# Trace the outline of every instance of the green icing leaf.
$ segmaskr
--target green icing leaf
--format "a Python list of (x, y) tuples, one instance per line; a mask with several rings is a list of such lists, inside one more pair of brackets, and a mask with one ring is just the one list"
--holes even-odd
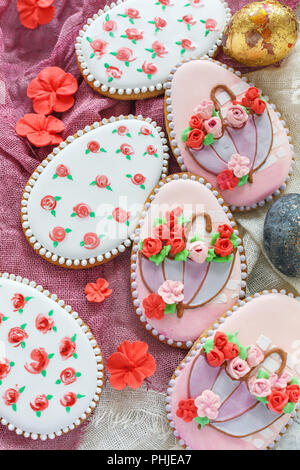
[(69, 174), (68, 176), (67, 174), (67, 179), (72, 180), (73, 180), (73, 177)]
[(215, 339), (211, 338), (207, 340), (204, 345), (203, 348), (207, 355), (214, 347), (214, 340)]
[(14, 367), (15, 365), (15, 364), (12, 360), (9, 365), (11, 366), (9, 367)]
[(143, 248), (143, 241), (141, 241), (139, 245), (140, 250), (144, 249)]
[(219, 237), (220, 239), (220, 234), (221, 233), (217, 232), (213, 234), (210, 241), (211, 245), (215, 245), (215, 244), (218, 239)]
[(24, 386), (20, 388), (19, 391), (20, 394), (23, 393), (26, 387)]
[(53, 315), (54, 311), (52, 310), (51, 309), (48, 313), (48, 316), (52, 317), (51, 316)]
[(42, 376), (45, 377), (46, 377), (47, 373), (46, 374), (46, 370), (42, 370), (41, 373)]
[(167, 220), (163, 218), (158, 218), (154, 220), (154, 224), (153, 225), (154, 227), (162, 225), (167, 223)]
[(182, 141), (185, 142), (188, 140), (188, 136), (190, 132), (192, 129), (193, 128), (189, 127), (185, 129), (184, 129), (181, 136)]
[(77, 359), (78, 358), (78, 354), (76, 353), (74, 353), (73, 356), (73, 358)]
[(175, 261), (186, 261), (189, 255), (189, 250), (185, 250), (187, 249), (184, 250), (179, 253), (175, 255)]
[(77, 377), (81, 377), (82, 374), (80, 372), (76, 372), (75, 375)]
[(65, 230), (66, 233), (70, 233), (73, 231), (71, 229), (67, 228)]
[(184, 215), (180, 215), (177, 220), (177, 223), (180, 225), (185, 225), (185, 224), (190, 222), (191, 220), (192, 219), (185, 218)]
[(176, 303), (174, 304), (166, 304), (165, 311), (164, 309), (164, 314), (171, 314), (176, 313)]
[(17, 407), (16, 403), (13, 403), (12, 406), (13, 411), (17, 412), (15, 411), (17, 411)]
[(171, 246), (169, 245), (164, 247), (163, 248), (160, 253), (159, 253), (156, 255), (150, 257), (149, 259), (157, 265), (155, 266), (159, 266), (168, 254), (171, 249)]
[(218, 117), (219, 118), (220, 117), (220, 113), (218, 110), (217, 112), (215, 108), (213, 111), (213, 115), (214, 117)]
[(23, 324), (19, 327), (23, 330), (26, 328), (27, 324), (25, 323), (26, 324)]
[(54, 179), (58, 178), (58, 175), (56, 174), (54, 174), (52, 178)]
[(239, 357), (244, 360), (248, 359), (247, 358), (248, 351), (249, 347), (247, 347), (240, 345), (239, 348)]
[(47, 399), (50, 400), (53, 398), (53, 395), (47, 395)]
[(210, 421), (209, 418), (205, 417), (201, 418), (202, 417), (197, 417), (193, 419), (196, 421), (199, 425), (200, 423), (201, 429), (202, 430), (205, 426), (205, 425), (209, 424)]
[(196, 241), (204, 241), (203, 238), (202, 239), (199, 235), (195, 235), (190, 241), (190, 243), (192, 243)]
[(79, 394), (77, 394), (77, 397), (78, 399), (86, 397), (84, 396), (86, 395)]
[(292, 379), (290, 383), (289, 384), (295, 385), (299, 385), (299, 382), (297, 378), (296, 377), (292, 377)]
[(92, 43), (94, 41), (89, 37), (86, 38), (88, 42)]
[(260, 369), (257, 375), (258, 380), (259, 379), (263, 378), (265, 379), (269, 379), (270, 375), (265, 371), (262, 369)]
[(55, 326), (53, 326), (52, 330), (55, 332), (57, 332), (57, 327)]
[(256, 397), (257, 401), (259, 401), (266, 404), (268, 403), (268, 401), (266, 397)]
[(69, 413), (70, 411), (70, 407), (66, 407), (66, 412)]
[(233, 232), (230, 237), (230, 240), (234, 248), (237, 248), (238, 246), (238, 239), (239, 239)]
[(210, 134), (207, 134), (203, 141), (203, 144), (206, 146), (208, 146), (215, 142), (213, 141), (215, 140), (213, 134), (209, 133)]
[(282, 409), (283, 413), (288, 414), (292, 413), (294, 411), (295, 407), (295, 403), (290, 402)]
[(216, 256), (215, 251), (214, 253), (214, 249), (209, 249), (208, 252), (208, 256), (206, 260), (206, 262), (210, 263), (211, 262), (215, 260)]
[(241, 178), (239, 178), (238, 188), (239, 187), (240, 187), (244, 185), (248, 182), (249, 175), (246, 175)]
[(213, 259), (213, 262), (220, 263), (227, 263), (233, 261), (233, 255), (229, 255), (225, 257), (221, 257), (217, 256)]
[(227, 333), (226, 335), (229, 343), (230, 342), (234, 343), (238, 345), (239, 345), (239, 343), (237, 339), (238, 332), (234, 333)]
[(75, 342), (76, 340), (77, 335), (75, 333), (71, 339), (71, 342)]
[(37, 411), (36, 414), (37, 417), (41, 417), (41, 412), (39, 411)]
[(61, 384), (61, 380), (59, 378), (55, 383), (55, 384), (59, 384), (57, 385)]
[(21, 343), (21, 348), (24, 349), (25, 349), (26, 345), (26, 343), (24, 342)]
[(53, 358), (55, 354), (53, 353), (52, 353), (48, 355), (48, 358), (51, 359)]
[(25, 297), (25, 301), (27, 302), (33, 298), (34, 297)]

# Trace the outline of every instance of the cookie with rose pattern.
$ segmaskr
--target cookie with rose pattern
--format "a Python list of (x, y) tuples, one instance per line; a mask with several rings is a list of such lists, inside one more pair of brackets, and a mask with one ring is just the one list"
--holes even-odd
[(176, 63), (184, 59), (197, 58), (207, 54), (213, 57), (221, 43), (222, 33), (231, 16), (227, 3), (223, 0), (121, 0), (101, 10), (88, 20), (77, 38), (76, 45), (77, 60), (83, 77), (94, 90), (102, 94), (118, 99), (142, 99), (156, 96), (164, 92), (164, 86), (170, 72)]
[(100, 398), (103, 384), (103, 361), (101, 352), (90, 330), (73, 310), (55, 295), (27, 279), (5, 273), (0, 276), (1, 307), (0, 320), (0, 406), (1, 424), (20, 435), (34, 439), (52, 439), (72, 430), (83, 422), (92, 412)]
[(50, 154), (37, 168), (29, 180), (23, 194), (21, 214), (23, 230), (28, 241), (36, 252), (50, 262), (69, 268), (88, 268), (105, 262), (113, 258), (130, 246), (132, 234), (145, 199), (168, 169), (168, 152), (167, 142), (161, 129), (149, 118), (145, 120), (141, 117), (121, 117), (93, 124), (71, 136)]

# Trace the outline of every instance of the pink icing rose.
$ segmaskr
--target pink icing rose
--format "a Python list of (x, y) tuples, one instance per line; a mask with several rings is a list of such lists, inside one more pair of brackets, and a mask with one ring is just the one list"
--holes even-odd
[(286, 388), (288, 384), (292, 379), (292, 375), (288, 372), (284, 372), (279, 378), (276, 374), (272, 374), (269, 379), (269, 380), (271, 383), (273, 388), (279, 389), (282, 390), (286, 389)]
[(165, 224), (162, 225), (154, 227), (153, 231), (154, 237), (158, 238), (162, 240), (166, 240), (170, 238), (170, 231), (169, 227)]
[(250, 370), (250, 368), (247, 362), (239, 357), (235, 358), (229, 362), (226, 369), (229, 375), (234, 379), (238, 380), (247, 374)]
[(181, 42), (181, 44), (182, 48), (187, 50), (191, 50), (195, 49), (196, 46), (193, 43), (190, 39), (183, 39)]
[(262, 379), (257, 379), (255, 378), (257, 377), (253, 376), (249, 379), (248, 383), (248, 387), (251, 394), (257, 397), (266, 397), (270, 395), (271, 393), (271, 385), (269, 380), (261, 378)]
[(199, 115), (202, 119), (206, 120), (211, 119), (214, 108), (214, 103), (210, 100), (204, 100), (194, 109), (194, 113)]
[(162, 298), (166, 304), (171, 304), (182, 302), (184, 298), (183, 292), (184, 288), (184, 286), (180, 281), (176, 281), (166, 280), (161, 286), (158, 290), (158, 293)]
[(234, 128), (242, 128), (247, 121), (248, 119), (248, 115), (244, 108), (238, 105), (237, 105), (230, 107), (227, 112), (226, 119), (226, 123), (230, 126)]
[(233, 154), (228, 164), (228, 168), (233, 171), (234, 175), (238, 178), (242, 178), (244, 176), (248, 175), (250, 171), (250, 166), (249, 168), (250, 161), (248, 157), (245, 157), (238, 154)]
[(117, 24), (116, 22), (112, 20), (108, 20), (103, 23), (103, 30), (107, 32), (111, 32), (116, 30), (117, 28)]
[(260, 348), (252, 344), (248, 350), (247, 358), (247, 362), (250, 368), (252, 368), (258, 366), (264, 359), (264, 355)]
[(195, 399), (195, 405), (197, 408), (197, 412), (199, 417), (206, 417), (211, 420), (215, 420), (217, 418), (221, 404), (220, 397), (211, 390), (205, 390), (202, 394)]
[(216, 20), (210, 18), (210, 19), (207, 20), (205, 24), (206, 29), (210, 31), (216, 31), (217, 25), (217, 24)]
[(204, 128), (209, 135), (209, 133), (213, 134), (214, 138), (217, 139), (221, 137), (222, 135), (222, 123), (219, 117), (211, 117), (210, 119), (205, 121), (204, 124)]
[(193, 261), (197, 263), (204, 263), (207, 258), (208, 254), (208, 248), (206, 244), (204, 242), (200, 241), (196, 241), (194, 242), (189, 244), (188, 249), (190, 253), (189, 254), (189, 258)]
[(202, 7), (204, 6), (202, 2), (202, 0), (191, 0), (191, 4), (196, 7)]

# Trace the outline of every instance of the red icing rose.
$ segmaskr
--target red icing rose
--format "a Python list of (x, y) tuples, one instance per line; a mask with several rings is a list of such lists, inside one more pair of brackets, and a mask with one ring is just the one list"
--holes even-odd
[(13, 388), (9, 388), (11, 389), (6, 390), (3, 396), (3, 399), (6, 405), (9, 406), (13, 405), (14, 404), (18, 401), (20, 394), (18, 390)]
[(49, 403), (47, 398), (46, 395), (42, 394), (43, 395), (39, 395), (35, 398), (34, 403), (30, 403), (30, 407), (31, 407), (33, 411), (37, 412), (39, 411), (43, 411), (48, 408)]
[(89, 142), (87, 146), (88, 150), (90, 150), (90, 152), (94, 153), (98, 153), (100, 149), (100, 144), (96, 141), (92, 141), (90, 142)]
[(149, 75), (153, 76), (152, 75), (156, 74), (156, 73), (158, 70), (157, 66), (153, 63), (151, 62), (147, 62), (145, 61), (142, 66), (142, 69), (145, 74)]
[(55, 209), (57, 204), (57, 203), (53, 196), (49, 195), (46, 195), (41, 201), (41, 206), (44, 210), (51, 211)]
[(110, 185), (110, 183), (107, 177), (108, 176), (103, 175), (99, 175), (98, 177), (97, 175), (95, 182), (96, 180), (96, 185), (100, 188), (105, 188)]
[(77, 401), (77, 397), (75, 393), (71, 392), (68, 392), (64, 394), (64, 395), (60, 400), (61, 405), (67, 408), (68, 407), (72, 407)]
[(153, 318), (159, 320), (163, 318), (164, 316), (164, 312), (166, 305), (162, 298), (159, 295), (155, 294), (151, 294), (143, 300), (143, 306), (146, 317), (151, 319)]
[(289, 397), (287, 393), (279, 390), (274, 389), (276, 390), (272, 390), (272, 394), (267, 397), (268, 403), (268, 407), (273, 411), (276, 413), (281, 414), (283, 409), (287, 404), (289, 400)]
[(187, 49), (190, 50), (195, 49), (195, 47), (191, 40), (187, 39), (183, 39), (181, 42), (181, 45), (183, 49)]
[(224, 355), (226, 360), (231, 360), (238, 356), (239, 354), (239, 347), (234, 343), (228, 342), (222, 351)]
[(200, 149), (202, 145), (205, 135), (203, 131), (199, 129), (193, 129), (193, 130), (189, 132), (187, 142), (186, 140), (186, 145), (191, 148), (196, 149)]
[(163, 246), (162, 242), (160, 239), (150, 238), (151, 237), (147, 238), (143, 241), (143, 246), (142, 253), (148, 258), (157, 254), (162, 250)]
[(147, 148), (147, 154), (149, 155), (153, 155), (157, 153), (157, 149), (154, 146), (150, 145)]
[(78, 203), (73, 209), (74, 213), (80, 218), (87, 218), (90, 214), (91, 210), (89, 206), (87, 204), (83, 203)]
[(250, 108), (252, 103), (252, 101), (250, 101), (247, 97), (243, 97), (241, 101), (241, 103), (237, 102), (233, 104), (240, 104), (245, 107), (248, 108)]
[(182, 225), (175, 224), (174, 226), (170, 228), (170, 238), (185, 238), (186, 234), (186, 230), (184, 226)]
[(233, 232), (234, 231), (232, 227), (227, 224), (223, 224), (218, 227), (218, 231), (220, 234), (221, 238), (230, 238)]
[(121, 78), (123, 73), (118, 67), (110, 66), (106, 69), (106, 72), (107, 76), (115, 79), (119, 79)]
[(128, 132), (129, 134), (129, 131), (127, 127), (123, 125), (121, 127), (120, 125), (117, 129), (117, 132), (119, 136), (125, 136)]
[(189, 123), (190, 127), (193, 129), (202, 129), (203, 123), (203, 119), (202, 119), (197, 115), (193, 115), (190, 120)]
[(62, 177), (67, 177), (69, 175), (69, 171), (67, 167), (66, 166), (62, 164), (57, 166), (56, 171), (57, 176)]
[(123, 154), (123, 155), (130, 156), (134, 154), (134, 150), (132, 146), (128, 144), (122, 144), (120, 148), (120, 149)]
[(130, 62), (135, 60), (135, 58), (132, 58), (133, 54), (133, 51), (130, 49), (126, 47), (121, 47), (117, 52), (116, 58), (119, 60), (123, 62)]
[(124, 209), (120, 208), (115, 208), (112, 214), (112, 215), (115, 220), (119, 223), (124, 223), (128, 221), (130, 217), (130, 212), (126, 212)]
[(61, 372), (60, 377), (61, 382), (65, 385), (69, 385), (75, 382), (76, 380), (75, 370), (72, 368), (70, 367), (65, 369)]
[(300, 387), (296, 384), (290, 384), (292, 385), (288, 385), (286, 389), (286, 393), (287, 393), (289, 398), (289, 402), (296, 403), (300, 400)]
[(141, 174), (135, 174), (131, 179), (132, 183), (136, 185), (142, 185), (146, 180), (146, 178)]
[(71, 339), (72, 338), (66, 337), (60, 341), (59, 351), (62, 359), (65, 360), (73, 356), (73, 355), (76, 351), (76, 342), (72, 342)]
[(35, 323), (36, 329), (42, 333), (45, 334), (52, 330), (52, 329), (54, 325), (54, 321), (49, 319), (49, 318), (42, 314), (39, 314), (36, 318)]
[(103, 56), (106, 52), (106, 48), (108, 45), (109, 44), (105, 41), (100, 39), (95, 39), (97, 40), (92, 41), (91, 46), (93, 49), (95, 53), (99, 58)]
[(140, 18), (140, 15), (138, 10), (133, 8), (130, 8), (126, 10), (126, 14), (129, 18), (136, 19)]
[(226, 169), (228, 170), (223, 170), (217, 177), (217, 182), (219, 186), (222, 191), (235, 189), (238, 185), (239, 184), (239, 180), (234, 174), (232, 170)]
[(62, 242), (66, 237), (66, 232), (64, 228), (62, 227), (55, 227), (49, 234), (50, 239), (55, 242)]
[(30, 357), (31, 358), (33, 362), (24, 364), (24, 367), (29, 373), (34, 374), (39, 374), (44, 370), (46, 369), (49, 363), (49, 360), (48, 355), (44, 348), (38, 348), (40, 349), (35, 349), (31, 352)]
[(215, 346), (207, 355), (207, 360), (210, 366), (214, 367), (218, 367), (222, 365), (224, 361), (225, 358), (223, 352), (218, 350)]
[(205, 24), (206, 29), (210, 31), (215, 31), (217, 26), (217, 24), (216, 20), (212, 19), (207, 19), (206, 23)]
[(179, 238), (173, 238), (175, 239), (171, 239), (167, 240), (166, 245), (170, 245), (171, 247), (171, 249), (169, 253), (170, 255), (174, 256), (184, 250), (186, 245), (183, 239)]
[(155, 17), (154, 21), (155, 23), (155, 27), (160, 30), (161, 30), (166, 27), (167, 23), (168, 22), (164, 19), (160, 17)]
[(5, 320), (2, 319), (6, 316), (4, 314), (0, 313), (0, 325), (3, 323), (1, 322)]
[(182, 19), (185, 24), (189, 25), (193, 25), (197, 22), (196, 21), (192, 15), (184, 15)]
[(10, 364), (7, 358), (2, 358), (0, 361), (0, 380), (2, 380), (7, 377), (10, 372), (11, 369)]
[(225, 239), (219, 238), (216, 242), (214, 246), (214, 250), (216, 254), (222, 257), (225, 257), (230, 255), (233, 251), (233, 246), (230, 240), (229, 239)]
[[(170, 228), (165, 224), (161, 224), (163, 225), (155, 226), (153, 232), (155, 237), (159, 238), (160, 240), (165, 241), (169, 239), (170, 237)], [(181, 238), (180, 236), (179, 238)]]
[(143, 38), (143, 32), (138, 30), (139, 29), (133, 28), (127, 28), (125, 32), (129, 40), (142, 40)]
[(250, 87), (247, 91), (245, 95), (245, 96), (250, 102), (254, 101), (257, 97), (258, 99), (260, 95), (258, 88), (254, 87)]
[(216, 348), (222, 351), (223, 351), (223, 348), (227, 345), (228, 341), (226, 334), (225, 334), (221, 332), (217, 332), (215, 335), (214, 340), (214, 344)]
[(165, 6), (169, 6), (170, 4), (170, 0), (158, 0), (161, 4)]
[(90, 233), (86, 233), (83, 238), (84, 248), (88, 249), (89, 250), (93, 250), (97, 248), (100, 244), (100, 240), (98, 235), (96, 233), (88, 232)]
[(116, 22), (112, 20), (108, 20), (103, 23), (103, 30), (107, 32), (111, 32), (116, 30), (117, 28), (117, 24)]
[(58, 119), (53, 116), (46, 116), (42, 114), (29, 113), (24, 115), (16, 124), (16, 130), (17, 134), (23, 137), (27, 137), (30, 143), (38, 147), (44, 147), (50, 145), (56, 145), (62, 143), (62, 137), (56, 134), (64, 131), (64, 125), (62, 121)]
[(11, 299), (13, 304), (14, 310), (14, 312), (19, 311), (17, 310), (23, 309), (26, 303), (25, 298), (22, 294), (21, 294), (18, 293), (14, 295), (12, 299)]
[(262, 100), (259, 98), (257, 98), (253, 103), (251, 107), (251, 108), (255, 113), (259, 115), (263, 114), (266, 108), (266, 103)]
[(197, 409), (196, 405), (195, 407), (194, 399), (189, 399), (185, 400), (181, 400), (178, 404), (178, 407), (176, 411), (176, 415), (180, 418), (184, 420), (186, 422), (191, 422), (195, 418), (198, 416)]
[(140, 130), (141, 134), (147, 136), (151, 135), (152, 133), (152, 131), (150, 129), (145, 126), (143, 126)]
[(35, 29), (40, 25), (44, 25), (50, 23), (54, 17), (55, 13), (55, 8), (53, 4), (55, 0), (17, 0), (17, 7), (19, 14), (21, 24), (25, 27), (29, 29)]
[(183, 210), (182, 208), (178, 206), (178, 207), (169, 212), (166, 213), (167, 223), (170, 228), (173, 228), (174, 226), (177, 222), (178, 217), (183, 214)]
[(23, 341), (28, 338), (28, 334), (25, 331), (18, 327), (15, 327), (11, 329), (8, 334), (8, 342), (12, 344), (15, 348), (20, 346)]
[(164, 45), (158, 41), (156, 41), (152, 44), (152, 48), (154, 52), (155, 52), (158, 57), (163, 58), (168, 52), (168, 51), (165, 45)]

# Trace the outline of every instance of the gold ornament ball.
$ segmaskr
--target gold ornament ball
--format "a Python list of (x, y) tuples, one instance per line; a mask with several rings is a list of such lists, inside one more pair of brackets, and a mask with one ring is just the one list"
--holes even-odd
[(256, 67), (269, 65), (280, 61), (289, 55), (297, 41), (299, 30), (299, 24), (295, 13), (288, 7), (277, 1), (271, 0), (251, 3), (244, 7), (235, 14), (224, 32), (223, 43), (223, 49), (226, 55), (245, 65)]

